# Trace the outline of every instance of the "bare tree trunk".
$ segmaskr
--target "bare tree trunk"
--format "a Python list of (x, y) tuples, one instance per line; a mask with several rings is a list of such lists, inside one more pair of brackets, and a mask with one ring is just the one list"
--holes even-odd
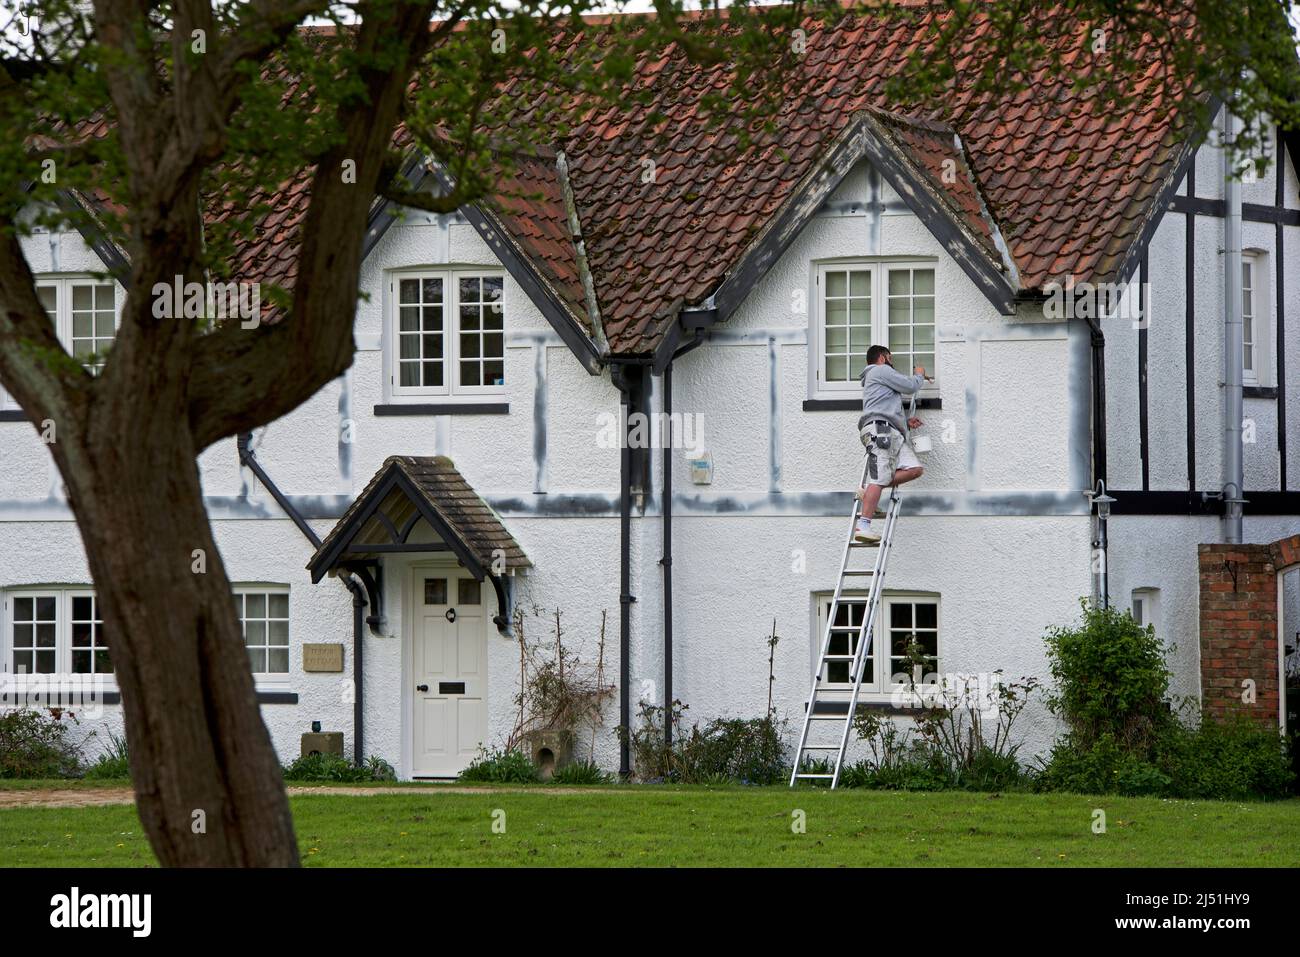
[(73, 476), (69, 495), (83, 534), (122, 698), (138, 812), (155, 852), (165, 866), (292, 866), (298, 864), (298, 852), (278, 762), (256, 702), (254, 686), (227, 579), (203, 506), (195, 457), (184, 429), (152, 429), (144, 422), (137, 431), (102, 437), (86, 452), (93, 468)]

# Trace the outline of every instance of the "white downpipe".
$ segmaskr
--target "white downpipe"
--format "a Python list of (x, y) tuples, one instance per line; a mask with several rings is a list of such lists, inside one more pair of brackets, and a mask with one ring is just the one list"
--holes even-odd
[(1223, 431), (1223, 499), (1225, 507), (1224, 536), (1225, 543), (1233, 544), (1242, 542), (1243, 486), (1244, 478), (1242, 434), (1243, 412), (1242, 222), (1241, 180), (1235, 173), (1231, 147), (1237, 139), (1238, 119), (1225, 107), (1223, 114), (1225, 197), (1225, 238), (1224, 242), (1225, 306)]

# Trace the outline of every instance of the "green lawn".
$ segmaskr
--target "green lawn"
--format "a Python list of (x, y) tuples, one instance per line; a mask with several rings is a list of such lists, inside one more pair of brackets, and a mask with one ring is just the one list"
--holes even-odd
[[(904, 866), (917, 865), (1102, 866), (1180, 866), (1295, 865), (1300, 863), (1300, 799), (1268, 804), (1017, 794), (918, 793), (730, 788), (642, 787), (596, 791), (501, 789), (488, 794), (428, 793), (365, 796), (302, 795), (291, 798), (304, 860), (310, 866), (673, 865)], [(76, 808), (19, 807), (0, 810), (0, 866), (143, 866), (154, 862), (131, 805)], [(806, 812), (807, 833), (791, 833), (792, 810)], [(1093, 811), (1106, 811), (1107, 833), (1092, 833)], [(505, 811), (505, 833), (493, 833), (493, 813)]]

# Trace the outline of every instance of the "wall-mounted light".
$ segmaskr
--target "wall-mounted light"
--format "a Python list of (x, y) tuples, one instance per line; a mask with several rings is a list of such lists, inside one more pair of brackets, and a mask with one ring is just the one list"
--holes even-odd
[(1095, 488), (1084, 493), (1097, 512), (1096, 535), (1092, 544), (1097, 558), (1098, 595), (1102, 608), (1109, 608), (1108, 567), (1108, 546), (1107, 521), (1111, 512), (1111, 507), (1117, 500), (1107, 494), (1104, 480), (1099, 479)]

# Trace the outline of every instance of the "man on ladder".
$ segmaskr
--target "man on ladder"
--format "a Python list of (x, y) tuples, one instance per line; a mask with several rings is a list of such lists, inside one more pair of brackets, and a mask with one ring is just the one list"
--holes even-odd
[(863, 382), (863, 412), (858, 423), (860, 438), (868, 452), (867, 484), (857, 492), (862, 505), (853, 540), (862, 543), (874, 543), (880, 540), (880, 534), (872, 530), (871, 522), (885, 486), (899, 486), (920, 477), (923, 471), (910, 440), (910, 429), (923, 425), (919, 418), (904, 418), (902, 395), (916, 395), (927, 379), (923, 365), (915, 367), (913, 376), (906, 376), (892, 367), (892, 355), (886, 347), (874, 344), (868, 349), (866, 366), (860, 377)]

